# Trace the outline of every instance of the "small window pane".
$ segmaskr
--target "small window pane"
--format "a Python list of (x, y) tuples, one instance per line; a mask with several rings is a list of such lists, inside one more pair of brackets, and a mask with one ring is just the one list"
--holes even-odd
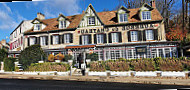
[(127, 14), (120, 14), (120, 22), (127, 22), (128, 18), (127, 20)]
[(91, 25), (95, 25), (95, 17), (89, 17), (88, 20), (88, 24)]
[(119, 37), (118, 33), (111, 33), (112, 39), (112, 43), (119, 42)]
[(145, 20), (151, 20), (151, 16), (150, 11), (143, 11), (142, 14), (142, 19)]
[(65, 38), (64, 43), (70, 43), (70, 38), (71, 40), (70, 35), (71, 34), (64, 34), (64, 40)]
[(153, 30), (147, 30), (145, 31), (146, 33), (146, 40), (154, 40), (154, 38), (153, 35), (154, 37)]
[(131, 34), (131, 41), (138, 41), (137, 37), (138, 38), (137, 32), (138, 33), (137, 31), (136, 31), (132, 31), (130, 32)]
[(102, 43), (104, 42), (104, 38), (103, 34), (97, 34), (97, 44)]
[(88, 43), (89, 39), (88, 35), (83, 35), (82, 38), (82, 43), (83, 45), (90, 44)]

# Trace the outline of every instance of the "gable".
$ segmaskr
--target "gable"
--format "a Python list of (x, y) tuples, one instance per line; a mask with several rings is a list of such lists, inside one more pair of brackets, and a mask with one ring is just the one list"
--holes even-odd
[(80, 22), (79, 27), (88, 27), (89, 26), (88, 23), (88, 18), (90, 17), (94, 17), (95, 19), (95, 25), (93, 26), (100, 26), (104, 24), (102, 22), (96, 13), (94, 9), (91, 4), (90, 4), (86, 10), (82, 19)]
[(150, 11), (154, 9), (149, 5), (146, 3), (145, 4), (144, 3), (140, 9), (140, 11)]
[(36, 18), (30, 23), (37, 24), (42, 22), (37, 18)]

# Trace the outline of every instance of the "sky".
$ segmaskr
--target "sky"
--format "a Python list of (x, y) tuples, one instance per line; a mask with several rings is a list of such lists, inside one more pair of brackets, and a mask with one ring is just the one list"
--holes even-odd
[(44, 14), (46, 19), (53, 18), (57, 18), (59, 15), (61, 13), (66, 16), (81, 14), (83, 10), (85, 11), (87, 7), (90, 3), (92, 4), (96, 11), (96, 12), (100, 12), (104, 10), (104, 9), (111, 10), (115, 9), (119, 4), (119, 0), (42, 0), (38, 1), (30, 1), (20, 2), (16, 2), (0, 3), (0, 40), (5, 39), (8, 41), (9, 41), (9, 37), (11, 32), (24, 20), (32, 20), (37, 17), (37, 13), (40, 12)]

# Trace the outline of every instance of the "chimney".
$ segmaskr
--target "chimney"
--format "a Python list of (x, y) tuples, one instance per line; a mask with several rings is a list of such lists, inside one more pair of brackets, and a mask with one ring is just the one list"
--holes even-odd
[(44, 20), (45, 19), (45, 15), (39, 12), (37, 14), (37, 18), (41, 20)]
[(82, 13), (83, 14), (86, 12), (83, 10)]
[(150, 2), (152, 7), (155, 8), (156, 8), (156, 1), (155, 0), (151, 0), (151, 2)]

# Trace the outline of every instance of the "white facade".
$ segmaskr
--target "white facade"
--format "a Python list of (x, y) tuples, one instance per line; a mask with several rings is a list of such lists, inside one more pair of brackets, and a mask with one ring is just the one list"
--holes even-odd
[(22, 21), (18, 27), (10, 34), (10, 40), (9, 44), (10, 42), (10, 47), (9, 51), (20, 51), (24, 49), (24, 43), (23, 45), (24, 41), (24, 37), (25, 38), (23, 34), (25, 32), (33, 27), (33, 26), (32, 22), (31, 24), (32, 20), (25, 20), (27, 21)]

